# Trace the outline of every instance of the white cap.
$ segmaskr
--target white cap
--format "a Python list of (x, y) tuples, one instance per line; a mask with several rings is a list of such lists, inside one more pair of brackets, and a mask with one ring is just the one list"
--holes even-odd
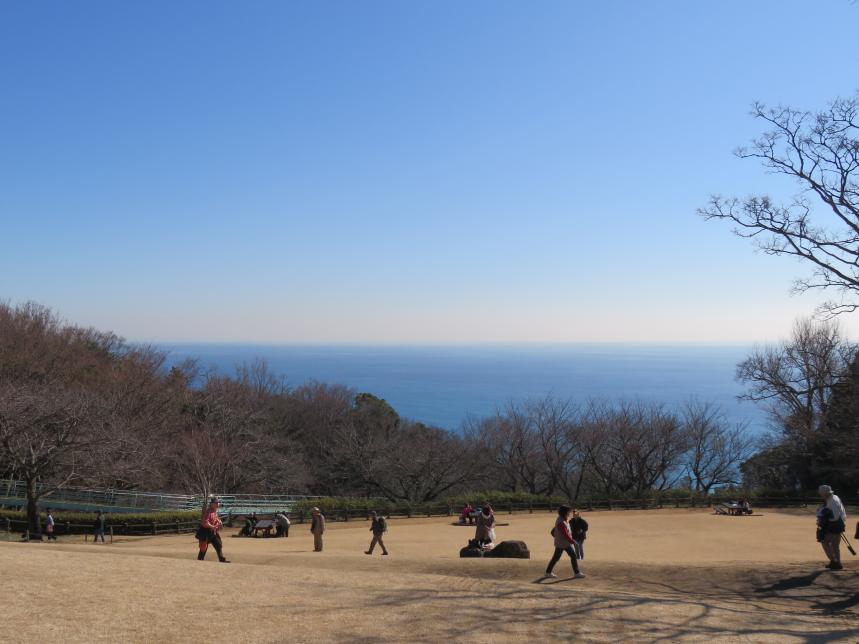
[(832, 488), (828, 485), (820, 485), (818, 489), (819, 494), (821, 495), (825, 495), (832, 494), (833, 492)]

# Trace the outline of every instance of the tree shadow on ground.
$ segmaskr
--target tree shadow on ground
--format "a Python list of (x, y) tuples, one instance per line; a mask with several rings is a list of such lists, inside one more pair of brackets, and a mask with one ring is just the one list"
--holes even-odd
[(558, 624), (556, 635), (563, 639), (602, 639), (606, 637), (630, 641), (668, 642), (687, 640), (742, 638), (790, 641), (807, 644), (859, 639), (859, 623), (828, 623), (820, 613), (808, 615), (800, 611), (774, 611), (765, 606), (745, 601), (732, 604), (679, 597), (638, 595), (633, 592), (594, 592), (586, 586), (565, 585), (560, 589), (552, 588), (558, 581), (546, 586), (545, 591), (516, 588), (509, 584), (488, 584), (475, 578), (474, 583), (456, 584), (448, 589), (424, 588), (376, 594), (369, 601), (376, 606), (383, 605), (393, 614), (417, 603), (428, 614), (449, 615), (451, 605), (455, 607), (456, 619), (438, 619), (431, 640), (467, 638), (475, 633), (492, 633), (501, 638), (522, 636), (529, 633), (537, 637), (537, 630), (549, 624)]

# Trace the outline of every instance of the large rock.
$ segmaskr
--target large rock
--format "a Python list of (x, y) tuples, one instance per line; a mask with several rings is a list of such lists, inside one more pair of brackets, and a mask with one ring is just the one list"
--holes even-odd
[(524, 559), (530, 559), (530, 552), (524, 541), (503, 541), (490, 550), (484, 553), (485, 557), (511, 558)]
[(460, 549), (460, 558), (467, 558), (484, 557), (484, 552), (480, 548), (476, 548), (468, 546)]

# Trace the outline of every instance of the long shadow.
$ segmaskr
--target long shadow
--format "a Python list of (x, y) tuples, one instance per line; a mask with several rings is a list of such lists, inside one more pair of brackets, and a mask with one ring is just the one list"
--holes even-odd
[(757, 593), (769, 593), (782, 591), (811, 586), (817, 578), (826, 571), (820, 570), (808, 574), (788, 578), (774, 583), (768, 586), (759, 587), (753, 590)]
[(842, 600), (831, 602), (818, 602), (812, 605), (812, 608), (823, 611), (824, 614), (833, 614), (845, 611), (859, 605), (859, 592), (858, 592), (847, 598)]
[[(433, 640), (466, 638), (476, 632), (491, 630), (501, 636), (520, 636), (522, 630), (505, 630), (509, 626), (527, 627), (540, 625), (550, 621), (567, 624), (571, 629), (561, 631), (568, 639), (585, 634), (574, 627), (580, 624), (586, 625), (588, 635), (617, 633), (620, 625), (623, 637), (658, 642), (674, 642), (680, 639), (756, 638), (775, 637), (810, 644), (840, 641), (855, 641), (859, 636), (859, 623), (833, 624), (834, 628), (814, 632), (820, 623), (811, 616), (798, 613), (789, 617), (779, 611), (761, 622), (760, 616), (768, 614), (764, 608), (747, 603), (743, 608), (714, 605), (691, 597), (679, 598), (637, 596), (607, 592), (591, 592), (584, 584), (580, 589), (561, 591), (556, 600), (538, 608), (528, 601), (535, 596), (520, 587), (488, 588), (482, 580), (475, 580), (469, 587), (449, 588), (411, 588), (405, 591), (388, 591), (368, 596), (366, 600), (374, 605), (386, 607), (395, 612), (405, 606), (418, 604), (429, 608), (435, 603), (442, 606), (457, 605), (458, 619), (440, 623), (441, 633), (434, 633)], [(682, 612), (663, 611), (667, 606)], [(556, 584), (565, 580), (551, 581)]]

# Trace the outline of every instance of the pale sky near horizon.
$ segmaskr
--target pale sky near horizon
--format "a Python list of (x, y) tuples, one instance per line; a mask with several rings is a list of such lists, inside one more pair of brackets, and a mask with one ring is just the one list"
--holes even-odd
[[(446, 343), (475, 342), (746, 342), (783, 338), (796, 317), (810, 314), (822, 296), (790, 296), (792, 279), (809, 274), (805, 265), (760, 254), (721, 223), (704, 221), (694, 213), (712, 193), (793, 195), (799, 187), (731, 154), (763, 129), (748, 113), (753, 100), (814, 110), (859, 89), (859, 4), (838, 0), (815, 4), (796, 0), (696, 2), (388, 2), (49, 2), (0, 4), (0, 298), (14, 303), (32, 300), (51, 306), (69, 321), (111, 330), (134, 341)], [(859, 313), (841, 320), (854, 337), (859, 329)]]

